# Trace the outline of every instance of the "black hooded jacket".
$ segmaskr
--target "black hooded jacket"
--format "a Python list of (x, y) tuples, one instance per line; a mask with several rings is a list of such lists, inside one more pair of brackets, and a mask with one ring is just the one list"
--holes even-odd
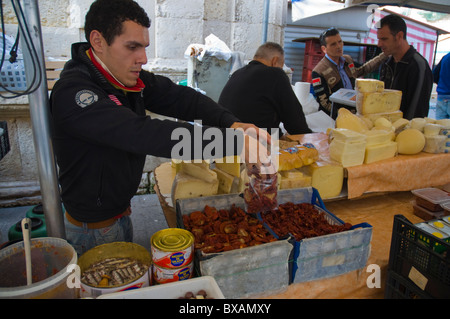
[[(192, 146), (190, 158), (194, 158), (194, 137), (199, 143), (198, 132), (202, 135), (207, 125), (221, 127), (229, 127), (235, 122), (239, 121), (231, 112), (217, 105), (214, 101), (190, 88), (177, 85), (167, 78), (145, 71), (141, 71), (140, 77), (146, 87), (140, 92), (126, 92), (113, 86), (92, 63), (86, 53), (89, 47), (87, 43), (77, 43), (72, 46), (72, 59), (66, 63), (59, 80), (54, 86), (50, 100), (52, 138), (59, 171), (59, 180), (61, 187), (61, 196), (65, 207), (72, 217), (82, 222), (95, 222), (105, 220), (121, 213), (130, 205), (131, 198), (135, 195), (141, 179), (146, 155), (171, 158), (172, 148), (182, 140), (181, 134), (171, 138), (175, 129), (188, 134)], [(202, 120), (203, 128), (183, 121), (159, 120), (146, 115), (146, 110), (159, 114), (188, 121)], [(211, 141), (202, 141), (201, 149)], [(225, 153), (225, 141), (223, 155), (230, 155)]]

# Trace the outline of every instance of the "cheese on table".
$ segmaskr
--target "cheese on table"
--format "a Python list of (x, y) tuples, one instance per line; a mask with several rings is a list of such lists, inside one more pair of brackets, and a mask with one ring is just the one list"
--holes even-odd
[(384, 90), (383, 92), (379, 92), (363, 93), (359, 92), (356, 96), (356, 106), (359, 114), (372, 114), (390, 112), (398, 111), (400, 108), (401, 100), (402, 96), (402, 92), (398, 90)]
[(365, 156), (364, 163), (368, 164), (382, 160), (392, 158), (396, 156), (397, 152), (397, 143), (392, 141), (388, 141), (390, 142), (379, 144), (377, 144), (366, 146)]
[(343, 142), (335, 139), (330, 142), (329, 148), (330, 158), (341, 163), (343, 167), (349, 167), (353, 166), (360, 165), (364, 162), (366, 141), (352, 142)]
[(383, 117), (390, 121), (392, 123), (393, 123), (399, 119), (402, 119), (403, 117), (403, 112), (399, 110), (397, 111), (392, 112), (388, 112), (369, 114), (363, 114), (365, 115), (359, 114), (359, 116), (370, 120), (371, 120), (373, 124), (378, 118)]
[(447, 138), (445, 135), (425, 135), (425, 145), (423, 151), (429, 153), (444, 153), (445, 151), (446, 144)]
[(177, 199), (193, 198), (197, 197), (217, 195), (218, 191), (219, 181), (217, 179), (211, 183), (207, 182), (206, 181), (186, 174), (187, 173), (179, 172), (175, 177), (174, 181), (172, 185), (172, 190), (171, 194), (174, 207)]
[(226, 172), (231, 175), (239, 178), (241, 173), (241, 161), (240, 156), (228, 156), (219, 161), (216, 161), (215, 166), (225, 172)]
[(364, 133), (366, 136), (366, 146), (370, 146), (379, 144), (383, 144), (391, 142), (395, 137), (395, 134), (390, 130), (375, 129)]
[(409, 128), (404, 130), (398, 134), (395, 141), (397, 142), (398, 146), (398, 154), (404, 154), (409, 155), (416, 154), (422, 151), (425, 145), (425, 137), (422, 132), (416, 129)]
[(425, 118), (412, 118), (410, 122), (410, 127), (414, 129), (416, 129), (422, 132), (423, 132), (424, 127), (427, 122), (426, 122)]
[(379, 80), (373, 79), (356, 79), (355, 84), (355, 90), (362, 93), (381, 92), (385, 91), (384, 90), (384, 82)]
[(349, 129), (341, 128), (337, 128), (335, 129), (331, 129), (329, 134), (330, 134), (331, 139), (340, 141), (341, 142), (348, 142), (352, 143), (357, 142), (364, 142), (366, 141), (366, 137), (365, 135)]
[(311, 186), (311, 176), (306, 174), (304, 174), (300, 171), (296, 169), (291, 170), (287, 171), (282, 171), (278, 174), (280, 175), (279, 186), (280, 189), (284, 189), (301, 188)]
[(429, 136), (435, 135), (439, 135), (440, 131), (442, 127), (441, 125), (432, 123), (426, 123), (423, 128), (424, 135)]
[(397, 134), (401, 132), (404, 129), (410, 124), (410, 121), (404, 118), (400, 118), (393, 122), (393, 126), (395, 130), (395, 134)]
[(238, 191), (239, 179), (236, 177), (226, 172), (221, 170), (221, 169), (216, 168), (212, 170), (217, 174), (217, 177), (219, 182), (218, 193), (220, 194), (224, 194), (237, 193)]
[(177, 173), (181, 172), (191, 176), (205, 181), (209, 183), (211, 183), (217, 180), (217, 175), (214, 171), (209, 168), (209, 164), (205, 162), (199, 163), (191, 163), (181, 162), (178, 170)]
[(306, 174), (311, 176), (311, 186), (317, 189), (322, 199), (326, 199), (336, 197), (340, 195), (343, 186), (344, 176), (344, 168), (340, 165), (324, 161), (318, 161), (308, 166), (302, 167), (301, 170)]
[(340, 108), (338, 111), (338, 115), (336, 119), (336, 123), (335, 124), (336, 128), (343, 128), (358, 132), (364, 132), (368, 130), (369, 129), (365, 121), (345, 108)]

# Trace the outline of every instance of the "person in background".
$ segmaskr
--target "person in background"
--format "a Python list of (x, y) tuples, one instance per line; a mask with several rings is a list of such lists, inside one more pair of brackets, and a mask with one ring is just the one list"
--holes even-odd
[[(72, 44), (72, 59), (68, 61), (52, 91), (50, 102), (52, 137), (59, 173), (61, 196), (65, 209), (65, 224), (67, 240), (80, 255), (96, 245), (119, 241), (133, 241), (130, 203), (140, 183), (147, 154), (171, 159), (173, 149), (181, 140), (171, 137), (177, 128), (189, 133), (190, 159), (194, 159), (196, 144), (203, 148), (211, 141), (195, 139), (194, 126), (187, 121), (202, 120), (201, 135), (210, 126), (221, 127), (223, 142), (222, 155), (240, 155), (247, 159), (250, 151), (246, 142), (244, 148), (227, 139), (226, 130), (235, 129), (245, 141), (259, 137), (270, 142), (270, 136), (263, 130), (257, 129), (254, 125), (242, 123), (236, 116), (207, 97), (190, 88), (177, 85), (167, 78), (141, 69), (147, 63), (146, 48), (149, 44), (149, 33), (150, 21), (144, 10), (134, 0), (95, 0), (86, 15), (85, 28), (86, 42)], [(146, 110), (186, 121), (157, 120), (146, 115)], [(255, 133), (252, 138), (243, 132), (250, 129)], [(229, 143), (234, 146), (227, 152)]]
[(249, 64), (234, 72), (222, 90), (218, 103), (229, 110), (244, 122), (253, 124), (261, 128), (267, 129), (269, 132), (273, 129), (278, 129), (282, 122), (288, 134), (299, 134), (312, 133), (306, 122), (305, 116), (301, 105), (293, 90), (288, 77), (283, 69), (284, 63), (284, 50), (278, 43), (268, 42), (259, 47), (254, 55), (253, 59)]
[(376, 57), (359, 67), (355, 66), (353, 59), (348, 55), (344, 55), (343, 50), (344, 44), (338, 29), (332, 27), (322, 32), (319, 38), (321, 46), (321, 50), (326, 54), (314, 68), (312, 72), (312, 82), (314, 93), (319, 104), (319, 110), (322, 110), (334, 119), (336, 119), (339, 108), (344, 107), (355, 113), (356, 109), (348, 106), (336, 103), (333, 105), (329, 98), (333, 93), (343, 88), (350, 89), (354, 89), (355, 83), (355, 79), (378, 69), (381, 64), (387, 57), (382, 53)]
[(440, 61), (437, 66), (433, 70), (433, 77), (434, 81), (437, 85), (436, 92), (437, 90), (436, 115), (436, 119), (450, 119), (450, 53), (447, 53)]
[(385, 89), (393, 89), (402, 91), (402, 98), (400, 110), (403, 112), (403, 117), (409, 120), (416, 117), (427, 117), (429, 112), (429, 107), (433, 81), (432, 72), (428, 63), (424, 57), (411, 45), (407, 42), (407, 27), (405, 22), (399, 15), (391, 14), (382, 18), (377, 26), (378, 47), (389, 57), (382, 66), (379, 79), (385, 82)]

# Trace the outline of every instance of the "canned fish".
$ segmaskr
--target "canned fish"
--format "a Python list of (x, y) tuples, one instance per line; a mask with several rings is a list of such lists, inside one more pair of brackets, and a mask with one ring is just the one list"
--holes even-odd
[(186, 266), (192, 262), (194, 249), (193, 247), (194, 243), (194, 238), (191, 232), (178, 228), (171, 228), (167, 229), (161, 230), (154, 234), (151, 239), (151, 248), (153, 264), (166, 268), (178, 268)]
[(190, 279), (192, 277), (193, 269), (193, 262), (183, 267), (177, 268), (167, 268), (161, 267), (155, 264), (154, 263), (152, 267), (153, 271), (153, 279), (155, 284), (162, 284)]

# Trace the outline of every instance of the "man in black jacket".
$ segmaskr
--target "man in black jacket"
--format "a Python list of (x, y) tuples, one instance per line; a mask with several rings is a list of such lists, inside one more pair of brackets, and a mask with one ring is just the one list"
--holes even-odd
[(377, 31), (378, 45), (386, 55), (390, 55), (389, 59), (383, 64), (380, 75), (380, 80), (384, 81), (385, 85), (385, 89), (393, 89), (402, 91), (402, 100), (400, 109), (403, 113), (404, 118), (409, 119), (428, 116), (430, 99), (433, 82), (432, 72), (428, 63), (423, 56), (418, 53), (414, 47), (408, 44), (406, 37), (407, 29), (405, 21), (397, 15), (391, 14), (381, 19)]
[[(202, 139), (203, 133), (208, 129), (207, 125), (221, 128), (223, 145), (222, 156), (240, 154), (243, 148), (227, 139), (230, 128), (242, 130), (255, 129), (256, 135), (261, 131), (261, 137), (270, 140), (265, 131), (256, 129), (254, 125), (241, 123), (239, 119), (207, 97), (190, 88), (176, 85), (167, 78), (142, 70), (142, 65), (147, 63), (145, 48), (149, 45), (149, 33), (150, 21), (143, 9), (132, 0), (96, 0), (91, 6), (86, 16), (85, 30), (88, 43), (75, 43), (72, 47), (72, 59), (67, 62), (52, 92), (50, 103), (52, 122), (52, 137), (58, 166), (62, 200), (66, 209), (65, 222), (67, 239), (80, 254), (94, 246), (104, 243), (118, 241), (132, 241), (132, 226), (129, 216), (131, 199), (135, 195), (140, 182), (147, 154), (168, 158), (182, 155), (171, 152), (181, 142), (173, 134), (188, 132), (190, 149), (186, 149), (188, 159), (194, 159), (196, 149), (203, 149), (211, 141)], [(187, 121), (202, 120), (203, 128), (185, 122), (163, 121), (146, 116), (146, 110)], [(238, 137), (250, 139), (246, 134), (239, 133)], [(195, 137), (200, 129), (200, 141)], [(245, 158), (249, 152), (245, 143)], [(229, 142), (234, 146), (228, 150)]]
[(231, 111), (244, 122), (252, 123), (261, 128), (267, 129), (269, 132), (274, 129), (278, 129), (281, 121), (289, 134), (298, 134), (311, 133), (306, 121), (302, 107), (293, 90), (289, 79), (283, 70), (284, 62), (284, 50), (278, 43), (268, 42), (259, 47), (256, 52), (253, 59), (249, 64), (234, 72), (225, 86), (222, 91), (219, 99), (219, 103)]

